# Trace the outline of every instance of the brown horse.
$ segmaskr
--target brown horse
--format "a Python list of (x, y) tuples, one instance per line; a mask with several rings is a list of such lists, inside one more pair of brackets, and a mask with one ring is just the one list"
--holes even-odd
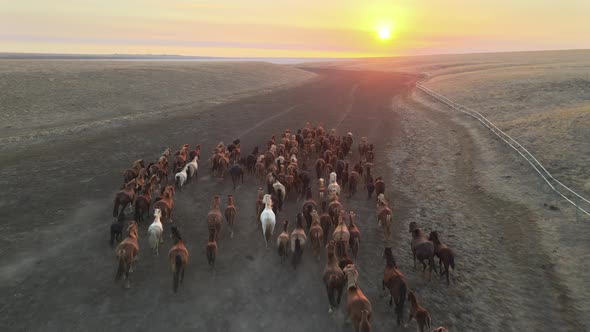
[(345, 276), (343, 270), (338, 266), (338, 262), (335, 253), (335, 241), (330, 241), (327, 245), (327, 262), (323, 274), (323, 280), (326, 287), (328, 298), (330, 304), (329, 309), (329, 313), (332, 313), (333, 308), (337, 308), (340, 302), (345, 281)]
[(313, 198), (312, 192), (311, 188), (308, 187), (306, 191), (306, 199), (302, 206), (302, 212), (305, 218), (306, 222), (307, 230), (309, 230), (311, 226), (312, 222), (312, 219), (311, 212), (318, 209), (317, 204)]
[(171, 218), (172, 216), (172, 212), (174, 204), (173, 198), (175, 193), (175, 189), (174, 186), (169, 185), (164, 188), (163, 194), (157, 202), (153, 206), (154, 210), (156, 209), (160, 209), (162, 213), (162, 220), (167, 220), (171, 223), (173, 222)]
[(283, 227), (283, 230), (278, 237), (277, 241), (278, 251), (281, 261), (281, 265), (287, 257), (289, 252), (289, 246), (288, 219), (283, 222), (284, 229)]
[[(133, 179), (126, 183), (124, 188), (116, 193), (114, 201), (113, 216), (115, 218), (119, 217), (119, 214), (123, 214), (124, 218), (124, 211), (128, 204), (132, 204), (135, 196), (136, 185), (136, 181), (137, 180)], [(121, 210), (119, 212), (119, 206), (121, 206)]]
[(385, 183), (382, 177), (377, 177), (375, 180), (375, 193), (378, 197), (381, 194), (385, 194)]
[(389, 305), (392, 306), (393, 302), (395, 302), (395, 309), (397, 325), (400, 326), (403, 321), (403, 309), (406, 297), (406, 293), (408, 289), (407, 279), (404, 275), (398, 268), (390, 247), (386, 247), (384, 250), (384, 256), (386, 260), (386, 264), (382, 283), (383, 289), (388, 288), (390, 295)]
[(132, 168), (128, 169), (124, 171), (124, 183), (127, 183), (134, 179), (138, 176), (140, 170), (144, 168), (144, 161), (143, 159), (139, 159), (134, 162)]
[(320, 216), (320, 222), (323, 232), (323, 237), (324, 235), (323, 242), (327, 244), (330, 234), (331, 234), (330, 230), (332, 226), (332, 220), (325, 207), (325, 201), (322, 205), (322, 213)]
[(429, 278), (431, 278), (432, 272), (435, 267), (434, 260), (434, 244), (426, 238), (423, 229), (417, 227), (416, 222), (411, 222), (409, 226), (412, 236), (411, 247), (413, 255), (414, 261), (414, 268), (416, 268), (416, 260), (418, 259), (423, 266), (423, 270), (426, 271), (426, 263), (423, 261), (427, 260), (429, 268)]
[(115, 277), (116, 281), (124, 277), (125, 281), (124, 288), (130, 288), (130, 281), (129, 277), (133, 270), (133, 263), (137, 261), (139, 252), (137, 223), (135, 221), (131, 221), (127, 229), (128, 233), (127, 237), (116, 247), (116, 255), (118, 263), (117, 271)]
[(233, 195), (228, 195), (228, 201), (227, 206), (224, 212), (225, 217), (227, 222), (230, 233), (230, 238), (233, 238), (234, 232), (234, 225), (236, 214), (237, 211), (234, 203), (234, 199)]
[(409, 316), (408, 323), (414, 318), (418, 324), (418, 330), (421, 332), (425, 332), (430, 330), (431, 326), (431, 317), (429, 313), (426, 309), (419, 305), (417, 298), (414, 292), (410, 291), (408, 294), (408, 299), (410, 302), (410, 312)]
[(328, 208), (328, 212), (332, 220), (332, 223), (334, 226), (338, 225), (339, 220), (340, 218), (340, 214), (343, 209), (343, 208), (342, 204), (338, 201), (338, 199), (336, 195), (334, 195), (332, 201), (329, 203)]
[(222, 225), (223, 224), (222, 215), (220, 210), (221, 200), (219, 195), (215, 195), (213, 199), (211, 210), (208, 212), (207, 219), (208, 228), (216, 228), (216, 240), (219, 240), (219, 235), (221, 231)]
[(217, 232), (215, 227), (211, 227), (208, 229), (209, 233), (208, 241), (206, 247), (206, 253), (207, 261), (211, 269), (214, 270), (215, 268), (215, 263), (217, 251)]
[(359, 326), (359, 332), (369, 332), (371, 331), (371, 327), (370, 323), (368, 319), (369, 313), (369, 311), (364, 309), (364, 310), (361, 311), (362, 317), (361, 315), (361, 320)]
[(171, 232), (174, 242), (174, 246), (170, 250), (168, 254), (171, 266), (171, 270), (173, 274), (173, 291), (177, 293), (178, 284), (183, 282), (185, 270), (188, 264), (189, 258), (189, 253), (182, 239), (180, 232), (176, 226), (171, 226)]
[(265, 207), (265, 203), (263, 201), (264, 195), (264, 191), (262, 188), (258, 188), (258, 194), (256, 202), (256, 216), (255, 221), (257, 225), (257, 227), (260, 226), (260, 216)]
[(303, 221), (304, 218), (301, 212), (297, 214), (297, 221), (295, 229), (292, 232), (290, 236), (291, 250), (293, 254), (292, 259), (292, 264), (295, 270), (300, 261), (302, 257), (303, 251), (303, 247), (307, 241), (307, 237), (304, 230)]
[(151, 202), (151, 198), (152, 200), (151, 194), (157, 180), (157, 176), (153, 174), (148, 182), (145, 186), (143, 195), (136, 196), (133, 205), (134, 206), (135, 220), (138, 222), (143, 222), (143, 218), (146, 212), (149, 218), (149, 213)]
[(333, 240), (337, 242), (340, 241), (344, 241), (348, 246), (348, 244), (350, 240), (350, 233), (347, 226), (346, 225), (343, 217), (344, 211), (341, 211), (341, 213), (339, 217), (339, 221), (333, 233)]
[(349, 221), (348, 230), (350, 235), (349, 244), (350, 247), (352, 252), (352, 255), (355, 261), (357, 260), (358, 251), (360, 246), (360, 242), (361, 234), (359, 229), (354, 222), (355, 215), (353, 211), (349, 211)]
[(354, 261), (349, 257), (347, 249), (347, 243), (343, 241), (339, 241), (337, 242), (336, 243), (336, 255), (338, 258), (340, 268), (343, 269), (350, 264), (354, 264)]
[(359, 273), (354, 264), (348, 264), (343, 271), (345, 274), (347, 282), (347, 309), (349, 318), (354, 328), (358, 332), (360, 328), (360, 324), (363, 315), (362, 311), (367, 310), (367, 319), (370, 323), (372, 309), (371, 304), (358, 285), (358, 279)]
[(322, 226), (321, 228), (320, 218), (316, 210), (313, 210), (311, 213), (312, 222), (309, 231), (311, 242), (313, 249), (319, 263), (320, 257), (320, 253), (322, 245), (322, 241), (324, 236)]
[[(440, 241), (439, 236), (437, 231), (432, 231), (429, 236), (429, 240), (433, 242), (434, 246), (434, 250), (435, 256), (439, 257), (439, 270), (441, 276), (446, 274), (447, 285), (449, 285), (449, 267), (455, 270), (454, 255), (453, 251)], [(443, 263), (445, 270), (443, 271), (442, 267)]]
[(349, 184), (349, 198), (355, 195), (357, 190), (358, 184), (360, 181), (360, 175), (356, 171), (352, 171), (349, 176), (349, 180), (348, 178)]

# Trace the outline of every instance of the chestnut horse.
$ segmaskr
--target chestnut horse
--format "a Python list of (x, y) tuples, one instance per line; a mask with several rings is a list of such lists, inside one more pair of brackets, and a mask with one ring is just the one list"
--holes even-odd
[(217, 232), (215, 227), (210, 227), (208, 230), (209, 234), (208, 241), (206, 247), (206, 255), (208, 264), (213, 271), (215, 268), (215, 263), (217, 251)]
[(116, 255), (118, 263), (118, 268), (115, 277), (116, 281), (124, 277), (125, 281), (124, 288), (130, 288), (130, 281), (129, 277), (133, 270), (133, 263), (137, 261), (139, 252), (137, 223), (135, 221), (131, 221), (127, 229), (128, 233), (127, 237), (116, 247)]
[[(136, 180), (132, 178), (132, 180), (125, 184), (125, 188), (116, 193), (114, 201), (113, 217), (118, 218), (119, 214), (123, 214), (124, 219), (124, 211), (127, 206), (128, 205), (132, 204), (135, 196), (136, 184)], [(121, 210), (119, 212), (119, 206), (121, 206)]]
[(355, 261), (357, 260), (358, 251), (360, 246), (360, 241), (361, 235), (360, 231), (354, 222), (355, 215), (353, 211), (349, 211), (349, 221), (348, 230), (350, 235), (349, 244), (350, 247), (352, 252), (352, 255)]
[(431, 317), (429, 313), (426, 309), (419, 305), (417, 298), (414, 292), (410, 291), (408, 294), (408, 299), (410, 302), (410, 312), (409, 316), (408, 323), (413, 319), (415, 319), (418, 325), (418, 331), (423, 332), (429, 331), (431, 327)]
[(220, 209), (221, 203), (221, 199), (219, 195), (215, 195), (213, 199), (211, 210), (208, 212), (207, 219), (208, 228), (216, 228), (216, 240), (219, 240), (219, 235), (221, 231), (222, 225), (223, 224), (222, 215)]
[(344, 211), (342, 211), (339, 218), (339, 222), (335, 229), (333, 233), (333, 240), (337, 242), (342, 241), (344, 242), (347, 247), (350, 240), (350, 233), (344, 221), (343, 215)]
[[(434, 246), (434, 250), (435, 256), (439, 257), (439, 270), (441, 276), (446, 274), (446, 280), (448, 286), (449, 284), (449, 267), (455, 270), (454, 255), (453, 251), (440, 241), (439, 236), (437, 231), (432, 231), (429, 236), (429, 240), (433, 242)], [(445, 269), (443, 272), (442, 266), (444, 264)]]
[(264, 209), (265, 205), (263, 201), (264, 196), (264, 192), (262, 188), (258, 188), (258, 194), (256, 202), (256, 218), (255, 220), (257, 225), (261, 225), (257, 222), (260, 220), (260, 216), (262, 212)]
[(171, 232), (174, 242), (174, 246), (170, 250), (168, 254), (171, 266), (171, 270), (173, 274), (173, 291), (177, 293), (178, 284), (183, 282), (185, 269), (188, 264), (189, 258), (189, 253), (182, 239), (180, 232), (176, 226), (171, 226)]
[(228, 195), (228, 201), (227, 206), (224, 212), (225, 217), (227, 222), (230, 233), (230, 238), (233, 238), (234, 232), (234, 226), (236, 214), (237, 211), (234, 203), (234, 199), (233, 195)]
[(153, 204), (154, 209), (160, 209), (162, 213), (162, 219), (167, 220), (171, 223), (173, 222), (171, 218), (172, 216), (172, 211), (174, 204), (173, 199), (174, 193), (175, 195), (175, 190), (174, 186), (167, 185), (164, 189), (163, 194), (157, 202)]
[(323, 242), (327, 244), (330, 234), (332, 233), (330, 232), (332, 225), (332, 220), (330, 216), (327, 212), (325, 206), (325, 201), (322, 205), (322, 213), (320, 216), (320, 222), (323, 232), (323, 237), (324, 235)]
[(403, 309), (406, 297), (406, 293), (408, 289), (407, 279), (401, 271), (399, 270), (392, 252), (391, 246), (384, 249), (384, 256), (386, 260), (386, 264), (384, 272), (384, 276), (382, 281), (383, 291), (387, 287), (390, 294), (390, 299), (389, 304), (391, 307), (394, 301), (395, 303), (396, 322), (399, 327), (403, 321)]
[(333, 313), (333, 308), (337, 308), (340, 303), (342, 293), (345, 281), (344, 271), (338, 266), (338, 262), (335, 253), (335, 241), (331, 241), (326, 245), (327, 251), (327, 262), (323, 274), (323, 280), (326, 287), (329, 303), (329, 313)]
[(149, 213), (151, 202), (151, 198), (152, 200), (151, 194), (157, 180), (157, 176), (154, 174), (145, 186), (143, 191), (144, 191), (143, 195), (138, 195), (136, 196), (133, 204), (134, 208), (135, 220), (138, 222), (142, 222), (146, 212), (149, 218)]
[(367, 319), (370, 323), (372, 309), (371, 304), (358, 285), (358, 279), (359, 273), (354, 264), (350, 264), (343, 269), (347, 282), (347, 309), (349, 318), (352, 323), (354, 328), (358, 332), (360, 327), (360, 323), (362, 319), (362, 311), (367, 310)]
[(278, 253), (280, 257), (281, 261), (282, 265), (284, 261), (287, 257), (289, 252), (289, 241), (288, 224), (288, 220), (283, 221), (283, 230), (280, 234), (277, 239)]
[(128, 169), (124, 172), (124, 183), (128, 183), (130, 181), (134, 179), (138, 176), (140, 170), (144, 168), (144, 161), (143, 159), (139, 159), (134, 162), (132, 168)]
[(312, 210), (311, 215), (312, 221), (310, 229), (309, 227), (309, 232), (313, 249), (319, 263), (320, 260), (320, 253), (322, 245), (322, 242), (324, 235), (322, 227), (321, 228), (320, 218), (316, 210)]

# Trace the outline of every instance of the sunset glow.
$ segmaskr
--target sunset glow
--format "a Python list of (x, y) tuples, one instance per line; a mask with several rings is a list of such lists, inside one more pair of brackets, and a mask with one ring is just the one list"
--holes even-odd
[(249, 1), (177, 0), (115, 0), (93, 1), (59, 0), (50, 2), (41, 0), (5, 1), (0, 4), (0, 52), (177, 54), (211, 56), (318, 57), (352, 57), (545, 49), (590, 48), (590, 25), (585, 14), (590, 12), (590, 1), (561, 1), (558, 10), (548, 3), (529, 0), (517, 1), (479, 1), (457, 0), (449, 1), (427, 0), (403, 1), (366, 0), (284, 1), (256, 0)]

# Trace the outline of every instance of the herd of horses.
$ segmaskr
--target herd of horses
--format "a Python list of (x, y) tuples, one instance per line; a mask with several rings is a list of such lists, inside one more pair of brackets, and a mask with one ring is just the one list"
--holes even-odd
[[(214, 149), (208, 165), (211, 175), (220, 178), (230, 175), (235, 189), (237, 183), (242, 182), (245, 174), (254, 177), (259, 186), (256, 202), (256, 223), (261, 231), (266, 248), (272, 245), (277, 218), (287, 201), (303, 201), (293, 230), (289, 233), (289, 220), (281, 220), (282, 231), (275, 240), (281, 264), (290, 259), (294, 270), (300, 265), (304, 247), (310, 246), (314, 256), (319, 262), (324, 250), (327, 259), (322, 278), (326, 288), (330, 314), (338, 307), (345, 289), (348, 318), (356, 331), (371, 331), (372, 304), (360, 288), (357, 262), (362, 234), (355, 223), (355, 214), (353, 210), (346, 211), (340, 199), (341, 195), (355, 196), (363, 184), (370, 201), (375, 194), (377, 222), (383, 233), (383, 256), (385, 263), (382, 286), (390, 295), (390, 307), (394, 304), (397, 326), (403, 323), (404, 303), (409, 300), (410, 305), (408, 322), (416, 319), (418, 331), (430, 331), (431, 317), (427, 310), (421, 306), (415, 293), (409, 289), (408, 280), (398, 266), (391, 245), (393, 214), (385, 193), (386, 185), (382, 177), (373, 178), (372, 171), (375, 158), (374, 146), (363, 136), (358, 144), (358, 162), (352, 162), (353, 150), (353, 136), (350, 132), (339, 138), (334, 130), (325, 131), (321, 122), (314, 126), (308, 123), (294, 134), (288, 128), (278, 139), (273, 134), (262, 152), (257, 145), (249, 155), (242, 157), (239, 138), (227, 146), (220, 142)], [(117, 219), (111, 226), (111, 246), (118, 242), (116, 250), (117, 268), (115, 280), (124, 279), (124, 288), (130, 288), (130, 275), (139, 255), (138, 226), (151, 212), (154, 219), (148, 228), (149, 243), (154, 255), (159, 255), (165, 223), (169, 225), (174, 244), (168, 252), (169, 262), (173, 277), (173, 291), (177, 292), (189, 260), (189, 253), (184, 243), (179, 229), (173, 222), (174, 201), (175, 193), (198, 178), (201, 146), (197, 144), (193, 150), (186, 144), (173, 154), (169, 147), (154, 161), (145, 166), (144, 160), (137, 160), (124, 173), (124, 184), (114, 198), (113, 217)], [(416, 260), (421, 263), (430, 281), (433, 271), (437, 269), (434, 259), (438, 256), (440, 275), (449, 283), (449, 268), (454, 268), (454, 252), (441, 242), (439, 234), (434, 230), (428, 235), (414, 221), (408, 226), (412, 236), (411, 249), (416, 269)], [(208, 239), (205, 249), (208, 265), (214, 270), (220, 232), (226, 227), (232, 239), (237, 212), (233, 195), (228, 195), (226, 206), (222, 213), (221, 196), (214, 195), (207, 217)], [(127, 227), (123, 238), (124, 225), (128, 208), (134, 214)], [(432, 331), (447, 331), (443, 326)], [(168, 173), (174, 174), (172, 182)]]

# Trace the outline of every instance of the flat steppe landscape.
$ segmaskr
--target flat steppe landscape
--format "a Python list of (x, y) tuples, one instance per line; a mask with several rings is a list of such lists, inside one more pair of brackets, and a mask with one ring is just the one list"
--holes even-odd
[[(358, 162), (357, 144), (363, 135), (375, 146), (374, 176), (383, 176), (394, 217), (391, 246), (399, 267), (433, 318), (433, 327), (444, 325), (452, 331), (564, 331), (589, 329), (590, 296), (590, 221), (556, 196), (519, 156), (474, 119), (452, 110), (414, 87), (428, 73), (427, 86), (467, 106), (475, 107), (528, 147), (555, 176), (582, 193), (588, 178), (588, 51), (553, 52), (390, 58), (285, 66), (257, 63), (196, 63), (81, 61), (0, 61), (1, 177), (0, 207), (3, 211), (0, 233), (0, 330), (9, 331), (209, 330), (214, 331), (354, 331), (345, 321), (346, 295), (334, 314), (329, 314), (322, 274), (326, 260), (324, 251), (318, 263), (306, 245), (300, 267), (281, 265), (274, 245), (284, 218), (293, 225), (303, 201), (287, 198), (268, 251), (256, 223), (255, 204), (259, 182), (250, 175), (234, 190), (228, 177), (219, 181), (209, 173), (208, 159), (217, 143), (241, 139), (243, 156), (257, 146), (263, 150), (270, 136), (318, 122), (342, 135), (352, 131), (355, 142), (348, 163)], [(176, 151), (184, 143), (203, 146), (198, 178), (175, 196), (174, 218), (191, 254), (183, 285), (173, 294), (167, 255), (152, 256), (147, 241), (148, 220), (139, 226), (140, 259), (133, 274), (131, 290), (113, 281), (116, 265), (114, 252), (108, 243), (114, 196), (122, 184), (123, 173), (136, 159), (155, 160), (167, 146)], [(354, 210), (362, 236), (358, 260), (360, 286), (372, 304), (372, 326), (375, 331), (415, 331), (415, 322), (397, 328), (393, 309), (381, 286), (384, 266), (382, 232), (376, 221), (375, 204), (362, 189), (350, 199), (346, 190), (341, 199), (346, 210)], [(456, 253), (456, 269), (451, 271), (450, 286), (435, 274), (431, 281), (413, 265), (408, 227), (413, 220), (429, 230), (438, 230), (442, 238)], [(204, 249), (207, 242), (207, 216), (213, 195), (221, 195), (224, 208), (226, 195), (234, 194), (238, 211), (234, 239), (222, 231), (215, 274), (208, 269)], [(171, 248), (171, 238), (165, 237), (162, 253)], [(312, 189), (317, 193), (317, 180), (312, 174)]]

